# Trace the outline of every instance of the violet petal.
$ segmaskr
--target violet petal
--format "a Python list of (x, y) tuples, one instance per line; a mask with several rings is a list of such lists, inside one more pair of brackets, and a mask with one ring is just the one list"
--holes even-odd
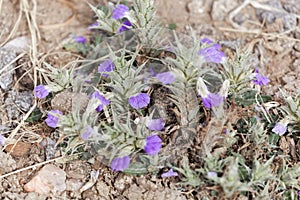
[(133, 108), (138, 109), (145, 107), (150, 103), (150, 98), (148, 94), (146, 93), (140, 93), (134, 96), (131, 96), (128, 100), (129, 103)]
[(160, 118), (158, 119), (152, 119), (148, 121), (147, 126), (150, 130), (157, 131), (165, 130), (164, 129), (164, 123), (162, 119)]
[(273, 132), (281, 136), (285, 134), (287, 130), (287, 126), (279, 122), (277, 123), (276, 124), (272, 130)]
[(168, 84), (172, 83), (175, 79), (175, 75), (174, 77), (173, 73), (169, 72), (165, 72), (161, 73), (156, 74), (156, 76), (155, 77), (161, 82), (165, 85)]
[(153, 136), (148, 136), (146, 139), (146, 145), (144, 147), (145, 152), (149, 155), (154, 155), (158, 154), (161, 148), (162, 144), (161, 142), (162, 142), (161, 138), (157, 135), (151, 135)]
[(178, 176), (178, 173), (173, 171), (173, 169), (170, 169), (169, 171), (162, 174), (161, 177), (164, 178), (169, 177)]
[(86, 140), (92, 135), (93, 131), (93, 128), (91, 126), (87, 126), (84, 130), (85, 131), (81, 134), (81, 138), (84, 140)]
[(58, 127), (57, 126), (57, 124), (59, 120), (59, 118), (51, 114), (53, 113), (57, 114), (62, 115), (62, 112), (58, 110), (52, 110), (48, 112), (48, 116), (45, 121), (48, 126), (54, 128)]
[(111, 169), (114, 171), (116, 171), (116, 172), (125, 170), (129, 165), (130, 161), (130, 157), (129, 156), (125, 156), (120, 158), (116, 158), (112, 161), (111, 165)]
[(122, 25), (119, 30), (119, 33), (123, 33), (121, 32), (128, 30), (132, 27), (132, 25), (129, 20), (125, 20), (122, 24)]
[(40, 99), (42, 98), (46, 98), (44, 97), (48, 96), (49, 92), (44, 85), (39, 85), (35, 87), (33, 91), (35, 96)]
[(126, 5), (122, 4), (118, 4), (120, 5), (117, 5), (113, 11), (112, 18), (117, 20), (119, 19), (123, 19), (121, 18), (125, 17), (126, 13), (130, 10), (129, 9)]

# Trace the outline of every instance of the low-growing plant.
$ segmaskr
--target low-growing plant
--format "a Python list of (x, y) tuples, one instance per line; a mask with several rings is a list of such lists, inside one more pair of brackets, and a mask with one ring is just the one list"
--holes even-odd
[[(157, 21), (153, 0), (133, 0), (133, 6), (121, 4), (104, 7), (91, 6), (97, 17), (97, 22), (88, 28), (102, 30), (100, 37), (105, 39), (88, 54), (91, 62), (87, 62), (77, 68), (73, 66), (69, 69), (57, 69), (46, 63), (47, 73), (43, 70), (47, 84), (35, 86), (34, 95), (39, 99), (50, 98), (49, 93), (56, 94), (66, 90), (85, 96), (86, 102), (78, 102), (74, 98), (75, 108), (63, 112), (59, 110), (49, 110), (46, 122), (49, 127), (55, 128), (61, 136), (61, 149), (64, 154), (72, 154), (79, 151), (87, 151), (91, 156), (100, 155), (103, 163), (108, 165), (112, 170), (137, 175), (149, 173), (156, 175), (161, 173), (165, 167), (168, 171), (160, 175), (164, 178), (178, 175), (181, 180), (179, 184), (185, 186), (189, 185), (198, 190), (207, 186), (217, 186), (209, 192), (230, 198), (239, 195), (251, 198), (272, 198), (281, 192), (291, 199), (298, 189), (297, 180), (299, 174), (298, 165), (287, 164), (279, 151), (278, 140), (284, 135), (292, 137), (300, 131), (300, 94), (295, 98), (285, 96), (286, 104), (281, 106), (277, 116), (272, 116), (266, 106), (271, 103), (271, 97), (263, 94), (263, 87), (271, 81), (260, 73), (259, 69), (250, 62), (251, 52), (237, 52), (233, 58), (226, 57), (220, 45), (207, 38), (200, 39), (191, 29), (191, 36), (180, 36), (175, 31), (167, 30)], [(158, 116), (149, 109), (155, 103), (152, 93), (159, 88), (167, 88), (168, 94), (162, 94), (164, 99), (168, 99), (173, 103), (172, 112), (166, 115), (175, 115), (175, 120), (166, 124), (162, 116)], [(220, 126), (213, 130), (211, 126)], [(283, 161), (278, 164), (278, 158)], [(277, 183), (275, 189), (272, 183)]]

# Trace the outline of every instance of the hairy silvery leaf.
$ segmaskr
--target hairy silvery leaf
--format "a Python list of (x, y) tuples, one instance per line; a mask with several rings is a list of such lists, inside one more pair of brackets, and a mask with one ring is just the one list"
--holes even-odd
[(227, 168), (227, 170), (223, 176), (221, 177), (214, 177), (213, 180), (221, 185), (226, 195), (226, 197), (230, 197), (235, 193), (237, 192), (248, 191), (250, 190), (250, 187), (245, 183), (240, 182), (239, 167), (238, 163), (239, 163), (238, 159), (236, 159), (231, 161)]
[(121, 22), (120, 22), (117, 20), (111, 18), (112, 12), (109, 8), (108, 10), (108, 13), (106, 13), (102, 10), (95, 7), (90, 4), (89, 4), (92, 10), (94, 11), (98, 18), (97, 23), (98, 21), (98, 26), (97, 24), (96, 28), (99, 29), (109, 32), (107, 33), (111, 33), (115, 34), (118, 33), (119, 29), (121, 26)]
[(264, 186), (267, 180), (271, 179), (274, 175), (272, 173), (271, 165), (273, 161), (274, 157), (273, 155), (267, 162), (262, 163), (259, 161), (255, 159), (254, 160), (254, 166), (252, 172), (251, 183), (254, 185)]
[(86, 111), (82, 113), (81, 109), (82, 108), (78, 107), (70, 113), (69, 114), (60, 116), (58, 126), (59, 126), (61, 131), (66, 135), (77, 137), (79, 136), (81, 129), (82, 129), (89, 125), (91, 126), (95, 124), (96, 116), (97, 116), (96, 109), (100, 102), (97, 98), (91, 98), (85, 110)]
[(198, 174), (190, 168), (188, 158), (184, 156), (182, 162), (182, 168), (174, 167), (173, 168), (177, 171), (179, 172), (184, 176), (183, 181), (181, 184), (186, 185), (190, 185), (194, 187), (197, 187), (201, 185), (202, 183), (202, 182)]
[(152, 0), (135, 0), (133, 6), (134, 12), (130, 14), (132, 14), (132, 20), (134, 24), (135, 24), (137, 28), (144, 28), (147, 30), (145, 31), (150, 30), (159, 26), (159, 22), (157, 22), (155, 18), (155, 14), (154, 1)]
[(47, 86), (51, 92), (59, 92), (71, 86), (74, 81), (73, 82), (74, 77), (74, 73), (75, 65), (71, 65), (73, 66), (69, 69), (63, 69), (65, 68), (58, 69), (45, 62), (44, 63), (45, 67), (50, 70), (50, 72), (45, 72), (50, 74), (49, 75), (44, 77), (48, 85)]
[(267, 181), (266, 185), (265, 186), (262, 191), (258, 194), (257, 198), (260, 199), (273, 199), (272, 196), (273, 195), (275, 194), (271, 192), (273, 191), (270, 192), (269, 190), (270, 188), (270, 181)]
[(178, 73), (178, 77), (183, 76), (182, 78), (184, 78), (186, 82), (188, 82), (194, 84), (199, 74), (199, 69), (203, 63), (204, 61), (198, 54), (198, 52), (200, 48), (200, 41), (195, 37), (193, 30), (192, 32), (192, 39), (188, 39), (185, 35), (184, 37), (183, 35), (181, 39), (177, 38), (179, 37), (174, 33), (173, 32), (174, 44), (173, 46), (171, 46), (172, 51), (176, 54), (176, 59), (175, 59), (168, 57), (167, 60), (169, 64), (173, 65), (175, 70), (179, 70), (183, 73)]
[(145, 163), (137, 162), (136, 162), (131, 164), (130, 163), (129, 167), (124, 170), (125, 173), (132, 175), (141, 175), (146, 174), (148, 173), (148, 169), (146, 164)]
[(156, 12), (154, 6), (154, 1), (152, 0), (135, 0), (133, 3), (133, 8), (126, 16), (126, 18), (131, 22), (132, 26), (140, 44), (139, 45), (143, 47), (150, 47), (148, 48), (158, 47), (158, 44), (160, 44), (161, 36), (161, 26), (159, 22), (155, 19), (155, 14)]
[(300, 94), (296, 95), (298, 96), (294, 98), (290, 96), (288, 96), (282, 91), (281, 91), (284, 97), (284, 99), (286, 103), (286, 105), (281, 106), (280, 109), (282, 112), (284, 116), (284, 119), (282, 120), (286, 121), (287, 124), (289, 124), (288, 128), (291, 133), (299, 132), (300, 130)]
[(282, 158), (282, 171), (281, 169), (278, 173), (280, 181), (283, 184), (278, 184), (283, 186), (283, 189), (287, 189), (285, 188), (290, 187), (297, 188), (299, 191), (300, 187), (298, 184), (298, 178), (300, 175), (300, 168), (299, 164), (291, 167), (287, 164), (284, 158)]
[(249, 85), (253, 71), (252, 64), (249, 59), (250, 55), (248, 52), (244, 53), (240, 53), (238, 51), (235, 60), (228, 60), (224, 63), (223, 67), (223, 71), (221, 71), (224, 80), (227, 79), (230, 81), (231, 89), (230, 87), (230, 92), (234, 92), (232, 93), (236, 95), (243, 93), (243, 91), (248, 89), (250, 87)]
[(209, 172), (212, 171), (217, 172), (221, 172), (223, 171), (223, 167), (224, 167), (227, 161), (223, 159), (222, 158), (221, 160), (219, 155), (214, 155), (209, 152), (206, 152), (206, 157), (204, 158), (205, 164), (204, 166), (205, 172)]
[(256, 146), (256, 148), (266, 148), (269, 147), (265, 145), (269, 144), (267, 142), (268, 137), (267, 132), (268, 131), (264, 130), (264, 124), (259, 122), (256, 122), (258, 123), (252, 125), (250, 128), (249, 132), (251, 133), (251, 139), (254, 143)]

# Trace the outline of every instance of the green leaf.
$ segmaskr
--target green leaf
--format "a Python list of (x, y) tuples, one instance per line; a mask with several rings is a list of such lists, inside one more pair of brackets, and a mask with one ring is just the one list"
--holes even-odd
[(174, 30), (178, 27), (177, 26), (175, 23), (170, 23), (168, 26), (169, 29)]
[(97, 6), (97, 9), (101, 10), (106, 16), (109, 14), (109, 8), (106, 6), (101, 5)]
[(133, 175), (139, 175), (146, 174), (148, 173), (147, 166), (144, 164), (140, 162), (136, 162), (131, 164), (130, 164), (128, 168), (125, 170), (124, 171), (125, 173)]
[(40, 120), (42, 116), (42, 114), (40, 110), (39, 109), (35, 109), (31, 114), (25, 121), (28, 122), (35, 122)]
[(76, 44), (74, 43), (67, 43), (69, 44), (65, 44), (63, 47), (66, 49), (64, 50), (71, 51), (76, 51), (77, 47), (76, 49)]
[(280, 137), (278, 134), (271, 134), (269, 137), (269, 144), (272, 145), (277, 145), (278, 142)]
[(249, 90), (239, 96), (236, 97), (236, 101), (238, 105), (243, 106), (249, 106), (257, 103), (257, 100), (259, 103), (263, 103), (271, 100), (272, 98), (271, 96), (263, 95), (259, 96), (261, 97), (256, 99), (257, 90)]

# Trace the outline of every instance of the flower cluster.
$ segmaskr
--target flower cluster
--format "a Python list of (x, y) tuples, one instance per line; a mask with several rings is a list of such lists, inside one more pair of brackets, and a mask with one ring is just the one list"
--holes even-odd
[[(159, 152), (162, 146), (162, 141), (160, 137), (156, 134), (148, 136), (144, 141), (144, 145), (143, 148), (146, 154), (152, 156), (157, 155)], [(129, 156), (126, 156), (122, 157), (118, 157), (113, 160), (111, 164), (111, 169), (112, 169), (117, 172), (125, 170), (129, 165), (130, 163), (130, 158)], [(148, 121), (147, 126), (150, 129), (148, 130), (152, 130), (159, 131), (164, 130), (164, 123), (161, 118), (157, 119), (152, 119)]]
[(162, 145), (161, 142), (162, 142), (161, 138), (157, 135), (151, 135), (146, 138), (146, 143), (144, 147), (144, 149), (147, 154), (152, 156), (158, 154), (158, 153), (160, 150)]
[(113, 171), (117, 171), (116, 172), (125, 170), (129, 165), (130, 163), (130, 157), (128, 156), (123, 156), (125, 157), (120, 157), (116, 158), (112, 161), (111, 166), (110, 166)]
[(178, 176), (178, 173), (173, 171), (173, 169), (170, 169), (169, 171), (162, 174), (161, 177), (164, 178), (169, 177)]
[(79, 43), (80, 44), (85, 44), (87, 40), (86, 37), (82, 36), (77, 36), (75, 37), (74, 38), (75, 42)]
[(100, 103), (96, 109), (97, 112), (101, 112), (102, 111), (104, 106), (106, 106), (110, 104), (110, 101), (108, 100), (102, 95), (97, 91), (95, 91), (91, 96), (91, 98), (95, 98), (101, 101), (100, 102)]
[(216, 94), (209, 92), (206, 85), (201, 77), (199, 77), (197, 83), (197, 90), (199, 95), (201, 96), (204, 107), (209, 109), (217, 106), (224, 102), (224, 101), (227, 96), (227, 95), (229, 88), (229, 82), (228, 80), (224, 81), (223, 85), (219, 93)]
[(146, 93), (139, 93), (139, 94), (132, 96), (128, 99), (128, 102), (133, 108), (138, 109), (146, 107), (150, 102), (150, 96)]
[(117, 20), (120, 19), (124, 18), (129, 11), (129, 9), (126, 5), (120, 4), (118, 5), (117, 5), (113, 11), (112, 18)]
[(129, 20), (126, 19), (126, 21), (125, 19), (121, 26), (119, 30), (119, 33), (123, 33), (121, 32), (129, 30), (132, 28), (132, 25)]
[(113, 71), (115, 66), (114, 66), (113, 62), (109, 59), (106, 60), (98, 66), (98, 73), (102, 73), (100, 74), (104, 77), (106, 77), (109, 75), (104, 72), (109, 72)]
[(49, 93), (48, 88), (47, 90), (46, 86), (43, 85), (39, 85), (34, 88), (33, 92), (36, 97), (40, 99), (43, 98), (47, 97)]
[(158, 119), (153, 119), (148, 121), (147, 126), (148, 129), (154, 131), (160, 131), (164, 130), (164, 125), (165, 125), (162, 119), (160, 118)]
[(260, 74), (259, 75), (259, 70), (257, 67), (255, 70), (254, 77), (255, 79), (253, 81), (254, 84), (261, 86), (266, 85), (270, 82), (269, 78)]
[(171, 72), (165, 72), (161, 73), (156, 74), (156, 76), (155, 76), (162, 84), (166, 85), (171, 83), (174, 82), (175, 78), (174, 74)]
[[(221, 45), (207, 38), (202, 39), (200, 43), (198, 39), (193, 33), (193, 45), (184, 46), (187, 40), (174, 36), (176, 44), (169, 43), (175, 56), (162, 55), (160, 49), (166, 49), (166, 42), (158, 41), (159, 31), (152, 26), (155, 21), (153, 16), (155, 12), (151, 7), (154, 0), (136, 0), (131, 10), (128, 6), (121, 4), (107, 10), (99, 9), (97, 22), (88, 29), (98, 28), (115, 34), (134, 28), (143, 28), (133, 30), (124, 35), (117, 34), (120, 44), (126, 44), (125, 48), (118, 49), (117, 45), (108, 44), (107, 48), (100, 46), (92, 57), (102, 61), (98, 67), (98, 73), (94, 73), (94, 66), (73, 76), (63, 70), (56, 72), (57, 78), (48, 77), (47, 82), (55, 79), (58, 89), (53, 89), (51, 82), (47, 86), (39, 85), (34, 88), (33, 93), (39, 99), (46, 98), (50, 91), (54, 93), (69, 87), (77, 92), (84, 92), (85, 98), (90, 101), (86, 104), (75, 106), (71, 113), (65, 111), (53, 110), (49, 111), (45, 123), (50, 127), (55, 128), (59, 127), (59, 131), (71, 140), (64, 140), (67, 151), (79, 145), (85, 144), (87, 148), (75, 148), (79, 151), (86, 149), (103, 155), (103, 161), (108, 162), (112, 170), (116, 172), (124, 171), (128, 173), (138, 171), (138, 174), (157, 171), (167, 166), (173, 166), (161, 173), (162, 178), (181, 176), (184, 183), (194, 186), (210, 186), (214, 184), (219, 186), (213, 188), (222, 189), (222, 194), (229, 198), (235, 195), (245, 195), (261, 198), (260, 193), (266, 196), (273, 188), (266, 188), (269, 180), (279, 181), (274, 190), (284, 193), (288, 189), (295, 188), (300, 172), (286, 165), (284, 158), (279, 164), (278, 170), (272, 168), (273, 158), (279, 159), (277, 152), (269, 152), (270, 160), (266, 161), (264, 154), (269, 147), (268, 143), (276, 144), (278, 136), (282, 136), (289, 132), (288, 138), (293, 132), (299, 132), (300, 112), (300, 99), (294, 101), (288, 99), (289, 105), (281, 111), (285, 119), (276, 119), (271, 112), (276, 109), (260, 109), (259, 112), (264, 112), (266, 120), (262, 117), (258, 120), (253, 106), (240, 104), (241, 100), (251, 101), (267, 108), (268, 97), (261, 95), (260, 86), (265, 86), (270, 82), (269, 78), (260, 74), (258, 69), (253, 69), (252, 63), (246, 62), (247, 58), (242, 54), (236, 53), (232, 63), (221, 50)], [(154, 117), (161, 113), (159, 107), (149, 108), (153, 104), (157, 103), (150, 96), (152, 89), (156, 92), (158, 87), (167, 88), (166, 97), (170, 97), (173, 102), (177, 116), (166, 130), (167, 135), (161, 134), (165, 129), (165, 124), (162, 118)], [(184, 151), (182, 159), (171, 161), (176, 156), (161, 155), (163, 145), (172, 153), (177, 156), (183, 148), (188, 149), (189, 141), (197, 141), (199, 127), (203, 121), (208, 122), (212, 126), (220, 126), (216, 128), (209, 129), (202, 135), (200, 148), (195, 151)], [(254, 144), (245, 148), (255, 147), (255, 159), (244, 161), (249, 157), (246, 151), (238, 151), (238, 159), (236, 149), (231, 147), (237, 142)], [(243, 109), (253, 109), (240, 118), (233, 109), (238, 106), (243, 106)], [(85, 37), (80, 36), (72, 38), (81, 46), (87, 46)], [(196, 165), (189, 164), (196, 159), (189, 159), (191, 154), (196, 152), (202, 155), (196, 155), (199, 161)], [(271, 126), (263, 123), (272, 123), (274, 118), (277, 122), (270, 132), (264, 130)], [(236, 133), (245, 133), (250, 137), (235, 137)], [(0, 134), (0, 146), (4, 145), (5, 137)], [(222, 148), (216, 153), (218, 146), (231, 150), (224, 153)], [(173, 133), (178, 127), (181, 132), (180, 137)], [(205, 109), (200, 108), (198, 96), (201, 98), (202, 104)], [(73, 85), (77, 78), (81, 80), (80, 84)], [(182, 169), (171, 165), (178, 163)], [(220, 81), (224, 82), (218, 92)], [(133, 31), (139, 32), (131, 38)], [(200, 77), (205, 77), (209, 85)], [(208, 61), (209, 65), (200, 65)], [(268, 135), (271, 131), (276, 134)], [(170, 135), (172, 140), (166, 139)], [(126, 41), (121, 40), (126, 36)], [(207, 113), (211, 113), (207, 119)], [(297, 170), (300, 166), (294, 166)], [(88, 99), (87, 94), (91, 94)], [(227, 110), (229, 114), (225, 116)]]
[(201, 41), (202, 45), (203, 45), (201, 49), (198, 51), (198, 55), (202, 56), (206, 62), (220, 63), (223, 62), (226, 57), (224, 53), (221, 50), (220, 52), (221, 45), (217, 44), (218, 43), (214, 44), (210, 39), (206, 38), (203, 38)]
[(48, 116), (46, 120), (45, 121), (48, 126), (54, 128), (56, 128), (59, 121), (59, 117), (57, 116), (62, 115), (62, 112), (58, 110), (51, 110), (48, 114)]
[[(116, 20), (120, 20), (124, 18), (126, 18), (126, 17), (129, 13), (129, 7), (127, 7), (127, 6), (123, 4), (118, 4), (120, 5), (117, 5), (113, 11), (112, 18)], [(119, 28), (119, 33), (123, 33), (121, 32), (128, 30), (132, 28), (132, 26), (131, 22), (127, 19), (125, 19), (122, 23), (120, 29)]]

